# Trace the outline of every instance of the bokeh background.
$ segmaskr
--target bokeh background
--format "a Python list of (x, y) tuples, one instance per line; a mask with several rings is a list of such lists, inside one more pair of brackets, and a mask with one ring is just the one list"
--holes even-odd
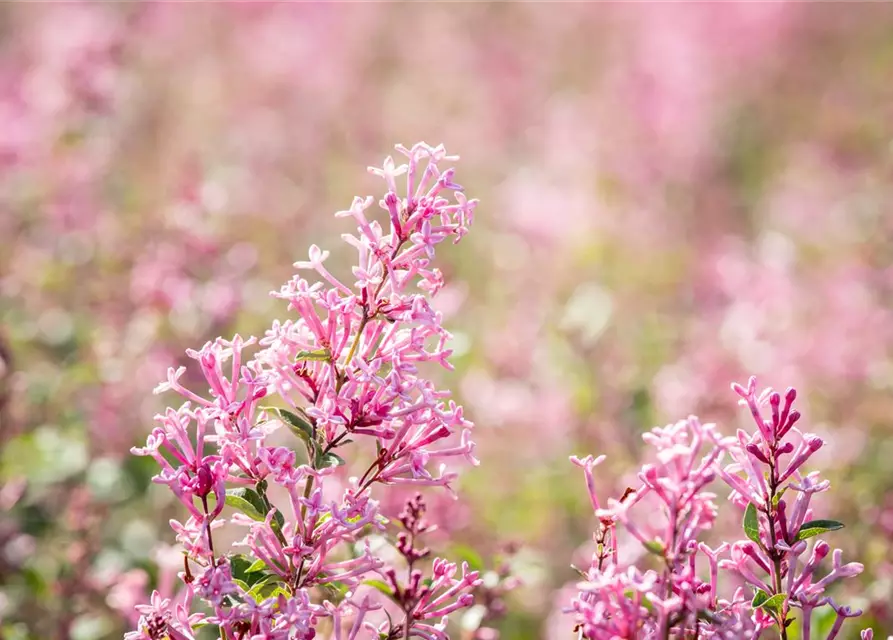
[(569, 564), (584, 562), (593, 522), (580, 472), (566, 461), (569, 453), (609, 454), (599, 473), (600, 492), (622, 492), (640, 460), (642, 431), (695, 413), (731, 434), (743, 418), (727, 385), (757, 373), (763, 383), (800, 389), (805, 426), (830, 443), (815, 459), (835, 487), (820, 500), (819, 513), (848, 523), (833, 541), (867, 566), (853, 592), (834, 595), (863, 607), (876, 631), (893, 632), (893, 172), (893, 6), (878, 4), (349, 3), (345, 4), (3, 4), (0, 17), (0, 638), (119, 638), (152, 588), (170, 589), (178, 558), (167, 522), (177, 507), (150, 482), (154, 464), (127, 451), (144, 439), (163, 400), (150, 394), (168, 366), (184, 363), (183, 351), (218, 335), (258, 334), (285, 309), (270, 296), (313, 242), (336, 252), (345, 223), (330, 214), (380, 187), (364, 170), (401, 144), (424, 140), (462, 155), (456, 179), (481, 201), (473, 234), (438, 255), (449, 282), (438, 303), (456, 337), (456, 371), (443, 376), (476, 423), (480, 467), (463, 475), (460, 502), (432, 497), (447, 553), (489, 556), (509, 542), (520, 546), (513, 568), (523, 580), (500, 627), (505, 640), (571, 638), (571, 624), (557, 612), (575, 575)]

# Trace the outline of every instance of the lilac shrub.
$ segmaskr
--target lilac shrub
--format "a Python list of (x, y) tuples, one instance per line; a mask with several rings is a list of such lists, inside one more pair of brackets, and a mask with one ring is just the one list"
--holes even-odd
[[(379, 204), (389, 218), (386, 227), (366, 217), (374, 199), (355, 198), (350, 208), (336, 215), (355, 219), (358, 234), (342, 236), (358, 255), (352, 284), (345, 283), (324, 266), (329, 253), (311, 245), (308, 259), (294, 266), (319, 274), (318, 283), (296, 276), (273, 295), (286, 301), (295, 318), (275, 322), (262, 339), (219, 338), (187, 354), (196, 361), (210, 388), (205, 396), (181, 385), (184, 368), (170, 369), (158, 392), (173, 390), (187, 402), (164, 413), (137, 455), (152, 456), (162, 468), (153, 481), (167, 486), (188, 511), (187, 520), (170, 522), (183, 549), (182, 591), (175, 602), (154, 592), (148, 605), (141, 605), (138, 629), (126, 635), (130, 639), (193, 639), (199, 626), (214, 625), (230, 640), (339, 638), (446, 638), (447, 615), (472, 604), (472, 593), (481, 583), (478, 573), (439, 558), (427, 563), (428, 549), (416, 546), (427, 529), (422, 498), (413, 498), (398, 519), (403, 527), (391, 554), (370, 542), (394, 527), (382, 514), (374, 492), (399, 485), (452, 489), (456, 461), (475, 463), (470, 423), (449, 395), (420, 374), (419, 363), (432, 362), (450, 369), (449, 337), (429, 299), (444, 285), (442, 273), (430, 264), (437, 244), (450, 237), (458, 242), (468, 230), (477, 200), (466, 200), (450, 169), (441, 171), (437, 163), (456, 160), (442, 148), (419, 143), (411, 148), (396, 147), (409, 161), (397, 167), (391, 158), (369, 172), (384, 179), (388, 190)], [(235, 545), (244, 554), (222, 547), (219, 534), (226, 505), (235, 509), (229, 524), (245, 529), (244, 539)], [(374, 589), (388, 595), (402, 615), (368, 615), (385, 605)], [(303, 446), (303, 452), (278, 444), (284, 426)], [(349, 476), (343, 468), (349, 459), (369, 462), (359, 474)], [(406, 195), (398, 195), (397, 176), (406, 175)], [(256, 343), (259, 349), (250, 357), (246, 349)]]
[[(596, 494), (593, 470), (605, 457), (570, 458), (582, 468), (599, 527), (592, 537), (597, 547), (569, 611), (576, 616), (578, 637), (593, 640), (620, 638), (760, 638), (766, 631), (786, 640), (796, 619), (804, 640), (810, 640), (812, 612), (819, 607), (831, 607), (837, 616), (825, 640), (836, 639), (845, 620), (862, 612), (839, 604), (825, 591), (833, 582), (862, 573), (863, 564), (843, 562), (842, 552), (818, 536), (844, 527), (837, 521), (812, 518), (812, 495), (828, 490), (829, 482), (803, 469), (809, 458), (825, 444), (819, 437), (796, 429), (800, 414), (793, 406), (797, 391), (789, 388), (783, 396), (769, 388), (758, 394), (753, 376), (746, 386), (731, 385), (750, 412), (757, 428), (751, 433), (739, 429), (735, 437), (722, 437), (713, 424), (701, 424), (695, 417), (646, 433), (643, 440), (656, 450), (655, 463), (644, 465), (637, 476), (640, 485), (602, 506)], [(717, 497), (708, 487), (718, 477), (732, 489), (728, 501), (743, 510), (744, 539), (708, 547), (702, 535), (713, 526), (718, 512)], [(656, 567), (645, 569), (621, 562), (618, 556), (618, 525), (656, 559)], [(646, 506), (660, 514), (659, 521), (647, 517)], [(831, 569), (819, 569), (830, 552)], [(730, 587), (720, 590), (720, 571)], [(872, 630), (864, 630), (861, 637), (871, 638)], [(726, 454), (733, 461), (723, 465)]]

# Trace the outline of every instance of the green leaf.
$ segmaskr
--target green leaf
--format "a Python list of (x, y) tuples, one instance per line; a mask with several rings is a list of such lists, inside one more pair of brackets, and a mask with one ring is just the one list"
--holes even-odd
[(451, 551), (451, 555), (461, 561), (466, 562), (471, 570), (476, 571), (482, 571), (485, 569), (483, 560), (479, 554), (474, 549), (467, 545), (461, 544), (457, 544), (452, 547)]
[[(234, 581), (246, 592), (250, 590), (256, 583), (265, 578), (266, 574), (262, 572), (266, 567), (263, 562), (242, 554), (232, 554), (228, 556)], [(257, 569), (258, 562), (263, 565), (261, 569)]]
[(277, 596), (281, 593), (289, 598), (290, 594), (281, 584), (262, 583), (258, 583), (247, 594), (257, 602), (261, 602)]
[(253, 585), (248, 593), (248, 595), (258, 602), (265, 600), (275, 595), (279, 592), (283, 592), (286, 596), (290, 595), (283, 587), (284, 581), (282, 577), (276, 574), (267, 574), (260, 580)]
[(336, 604), (341, 602), (348, 594), (350, 590), (347, 585), (339, 581), (332, 581), (319, 584), (320, 588), (324, 591), (327, 599), (335, 602)]
[(373, 587), (383, 594), (390, 598), (394, 595), (392, 587), (385, 582), (381, 580), (373, 579), (365, 580), (362, 584)]
[(831, 531), (838, 530), (844, 528), (843, 524), (837, 521), (831, 520), (813, 520), (803, 524), (800, 528), (795, 539), (798, 541), (807, 539)]
[(316, 468), (319, 469), (341, 466), (346, 464), (345, 460), (333, 452), (329, 452), (325, 454), (317, 456), (316, 461)]
[(766, 592), (761, 589), (757, 589), (753, 598), (751, 605), (751, 607), (755, 609), (760, 608), (763, 604), (769, 600), (769, 596)]
[(625, 597), (632, 602), (636, 602), (638, 605), (644, 607), (648, 612), (653, 612), (653, 605), (649, 599), (642, 597), (640, 593), (632, 589), (628, 589), (623, 592)]
[(255, 493), (246, 489), (236, 489), (234, 490), (228, 490), (226, 496), (225, 503), (243, 513), (252, 519), (258, 521), (265, 521), (265, 516), (262, 510), (266, 507), (261, 503), (260, 508), (244, 496), (244, 492)]
[(665, 553), (665, 549), (662, 543), (656, 540), (649, 540), (642, 544), (646, 550), (653, 554), (663, 557)]
[(232, 554), (228, 556), (232, 576), (234, 580), (243, 581), (245, 580), (248, 568), (252, 565), (253, 559), (243, 554)]
[(760, 605), (760, 608), (765, 609), (774, 613), (779, 613), (784, 605), (785, 598), (788, 597), (782, 593), (777, 593)]
[(285, 522), (284, 514), (276, 508), (273, 518), (272, 523), (272, 527), (276, 533), (280, 532), (284, 526)]
[(749, 503), (745, 511), (743, 523), (744, 532), (749, 539), (761, 546), (762, 546), (759, 533), (759, 517), (755, 506), (753, 503)]
[(776, 509), (778, 505), (784, 494), (787, 490), (787, 486), (780, 490), (772, 499), (772, 507)]
[(236, 496), (241, 498), (253, 505), (256, 510), (262, 513), (266, 513), (268, 509), (267, 503), (259, 493), (253, 489), (245, 487), (244, 487), (227, 490), (227, 496)]
[(258, 559), (246, 569), (245, 568), (245, 573), (253, 573), (261, 571), (265, 569), (267, 565), (262, 559)]
[(315, 529), (319, 528), (329, 520), (330, 520), (332, 516), (331, 512), (326, 512), (320, 516), (317, 522)]
[(314, 430), (312, 425), (306, 420), (300, 416), (294, 413), (284, 409), (276, 409), (280, 416), (295, 434), (310, 445), (314, 438)]
[(257, 490), (255, 498), (254, 492), (249, 492), (245, 497), (251, 501), (262, 513), (268, 513), (273, 510), (273, 518), (271, 522), (271, 527), (284, 546), (285, 540), (282, 534), (282, 529), (285, 523), (284, 517), (281, 511), (272, 505), (266, 495), (267, 481), (262, 479), (256, 486)]
[(757, 589), (751, 604), (754, 609), (765, 609), (775, 616), (779, 615), (786, 600), (786, 594), (776, 594), (771, 596), (761, 589)]
[(260, 408), (266, 411), (276, 414), (280, 419), (289, 429), (294, 434), (303, 441), (307, 449), (309, 458), (313, 458), (316, 449), (315, 434), (314, 428), (310, 422), (293, 412), (275, 407), (266, 406)]
[(327, 361), (331, 360), (331, 355), (328, 349), (324, 348), (321, 349), (310, 351), (305, 350), (301, 351), (296, 354), (296, 360), (315, 361)]

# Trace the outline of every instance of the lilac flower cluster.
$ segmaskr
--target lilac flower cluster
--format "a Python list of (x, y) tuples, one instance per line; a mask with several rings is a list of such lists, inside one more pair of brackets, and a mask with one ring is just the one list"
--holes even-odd
[[(845, 620), (862, 612), (836, 603), (825, 591), (833, 582), (862, 573), (861, 563), (843, 563), (842, 552), (816, 537), (843, 527), (840, 522), (812, 518), (811, 498), (830, 486), (814, 472), (804, 473), (803, 466), (824, 443), (820, 438), (795, 428), (801, 414), (793, 408), (796, 392), (790, 388), (783, 396), (769, 388), (757, 395), (755, 377), (744, 387), (735, 383), (732, 387), (753, 417), (757, 429), (751, 433), (739, 429), (735, 438), (721, 437), (713, 424), (701, 424), (695, 417), (645, 434), (644, 440), (656, 450), (655, 463), (643, 466), (637, 477), (640, 485), (602, 506), (595, 492), (593, 470), (605, 457), (570, 458), (582, 468), (599, 527), (593, 537), (597, 547), (569, 612), (576, 616), (578, 637), (593, 640), (621, 638), (757, 638), (772, 628), (785, 640), (796, 620), (804, 640), (810, 640), (812, 612), (819, 607), (830, 606), (837, 615), (826, 640), (836, 639)], [(718, 477), (733, 490), (728, 501), (742, 509), (745, 539), (711, 548), (702, 541), (702, 534), (713, 526), (717, 516), (716, 495), (706, 489)], [(657, 559), (654, 567), (646, 570), (619, 562), (617, 524)], [(631, 516), (635, 506), (648, 504), (661, 514), (660, 523)], [(729, 578), (730, 594), (719, 590), (720, 569)], [(831, 552), (831, 569), (820, 570), (821, 561)], [(727, 453), (733, 461), (724, 465), (721, 460)], [(872, 630), (863, 631), (863, 638), (872, 638)]]
[[(167, 486), (189, 512), (186, 522), (170, 521), (183, 550), (182, 591), (176, 603), (154, 592), (129, 640), (192, 639), (201, 625), (216, 625), (222, 638), (234, 640), (385, 637), (445, 639), (446, 614), (470, 605), (479, 574), (439, 558), (431, 564), (432, 577), (424, 579), (422, 560), (428, 551), (413, 551), (414, 537), (423, 532), (420, 501), (411, 502), (396, 549), (408, 560), (409, 578), (405, 586), (370, 543), (369, 533), (386, 531), (389, 524), (372, 495), (373, 487), (400, 485), (449, 487), (456, 476), (455, 460), (474, 463), (471, 425), (449, 395), (420, 374), (419, 363), (435, 362), (449, 369), (448, 333), (428, 300), (444, 285), (442, 273), (430, 264), (437, 244), (450, 237), (458, 242), (471, 224), (476, 201), (465, 198), (450, 169), (441, 171), (437, 164), (457, 158), (422, 142), (410, 148), (396, 147), (409, 161), (397, 167), (391, 158), (369, 172), (384, 179), (388, 190), (379, 204), (390, 220), (386, 228), (366, 215), (374, 200), (356, 198), (350, 208), (336, 215), (355, 219), (358, 234), (342, 236), (358, 255), (352, 284), (341, 281), (324, 266), (329, 253), (311, 245), (309, 259), (294, 266), (318, 273), (319, 283), (296, 276), (273, 295), (286, 300), (296, 318), (274, 323), (262, 339), (217, 339), (187, 354), (196, 361), (210, 388), (206, 398), (179, 383), (185, 369), (172, 370), (156, 391), (174, 390), (187, 401), (159, 416), (145, 447), (132, 449), (135, 454), (152, 456), (162, 468), (153, 481)], [(368, 614), (383, 607), (372, 595), (358, 595), (359, 585), (386, 582), (393, 587), (390, 594), (403, 611), (403, 620), (376, 622)], [(245, 529), (241, 555), (215, 546), (214, 532), (224, 524), (224, 506), (236, 509), (229, 522)], [(275, 442), (283, 426), (303, 442), (304, 453)], [(342, 468), (347, 454), (369, 463), (360, 475), (348, 477)], [(406, 175), (406, 195), (398, 195), (397, 176)], [(194, 601), (202, 600), (208, 613), (194, 610)], [(250, 358), (245, 349), (256, 343), (259, 348)]]

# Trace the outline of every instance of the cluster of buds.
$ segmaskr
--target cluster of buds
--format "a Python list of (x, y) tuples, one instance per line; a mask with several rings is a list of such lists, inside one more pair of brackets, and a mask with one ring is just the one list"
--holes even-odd
[[(843, 563), (841, 549), (832, 553), (832, 570), (819, 579), (816, 574), (819, 564), (831, 549), (827, 542), (817, 539), (819, 535), (842, 528), (844, 524), (831, 520), (813, 520), (810, 504), (813, 494), (828, 490), (830, 483), (819, 479), (819, 472), (801, 473), (803, 466), (825, 443), (818, 436), (800, 432), (795, 426), (801, 415), (793, 406), (797, 392), (791, 387), (783, 396), (769, 388), (757, 395), (756, 379), (751, 377), (746, 388), (734, 383), (733, 388), (750, 411), (757, 428), (753, 434), (738, 430), (735, 444), (728, 450), (734, 462), (718, 470), (723, 479), (733, 490), (730, 501), (744, 508), (744, 531), (747, 539), (730, 545), (730, 559), (721, 560), (720, 567), (736, 572), (753, 590), (754, 623), (758, 629), (777, 628), (782, 638), (787, 638), (787, 629), (793, 621), (792, 609), (799, 609), (803, 635), (808, 639), (813, 609), (823, 606), (832, 606), (838, 616), (827, 639), (836, 638), (845, 618), (861, 615), (860, 611), (836, 604), (824, 591), (837, 580), (862, 573), (863, 567), (860, 563)], [(799, 561), (811, 546), (807, 561)], [(765, 406), (769, 406), (769, 418), (763, 416)]]
[[(832, 548), (817, 536), (844, 527), (837, 521), (812, 519), (811, 497), (829, 487), (815, 472), (803, 474), (803, 464), (824, 444), (820, 438), (795, 428), (801, 414), (792, 408), (797, 393), (790, 388), (783, 397), (769, 388), (758, 396), (754, 377), (746, 387), (732, 385), (756, 421), (756, 430), (752, 435), (740, 429), (734, 438), (721, 438), (713, 425), (703, 425), (695, 418), (649, 432), (643, 439), (656, 450), (655, 463), (645, 465), (638, 475), (640, 485), (602, 507), (595, 493), (593, 468), (605, 458), (571, 458), (583, 471), (599, 527), (593, 537), (597, 548), (569, 611), (576, 615), (578, 637), (593, 640), (620, 638), (756, 638), (772, 627), (786, 640), (797, 609), (803, 639), (810, 639), (812, 611), (821, 606), (833, 607), (837, 617), (826, 639), (836, 639), (845, 619), (862, 613), (838, 604), (824, 592), (832, 582), (859, 574), (863, 568), (859, 563), (843, 563), (841, 550), (833, 550), (830, 570), (819, 577), (820, 563)], [(744, 510), (743, 527), (747, 539), (711, 548), (701, 540), (701, 534), (712, 527), (717, 515), (716, 495), (707, 491), (708, 485), (719, 477), (733, 489), (728, 501)], [(656, 568), (623, 567), (617, 559), (617, 524), (658, 559)], [(656, 527), (651, 518), (645, 526), (630, 514), (647, 500), (664, 516)], [(719, 592), (720, 570), (728, 571), (737, 586), (731, 594)], [(724, 466), (721, 458), (727, 453), (734, 461)], [(763, 407), (770, 406), (770, 418), (763, 417)], [(707, 572), (698, 571), (698, 556)], [(870, 638), (873, 632), (866, 630), (862, 638)], [(784, 498), (796, 494), (791, 504)], [(799, 559), (809, 551), (804, 563)]]

